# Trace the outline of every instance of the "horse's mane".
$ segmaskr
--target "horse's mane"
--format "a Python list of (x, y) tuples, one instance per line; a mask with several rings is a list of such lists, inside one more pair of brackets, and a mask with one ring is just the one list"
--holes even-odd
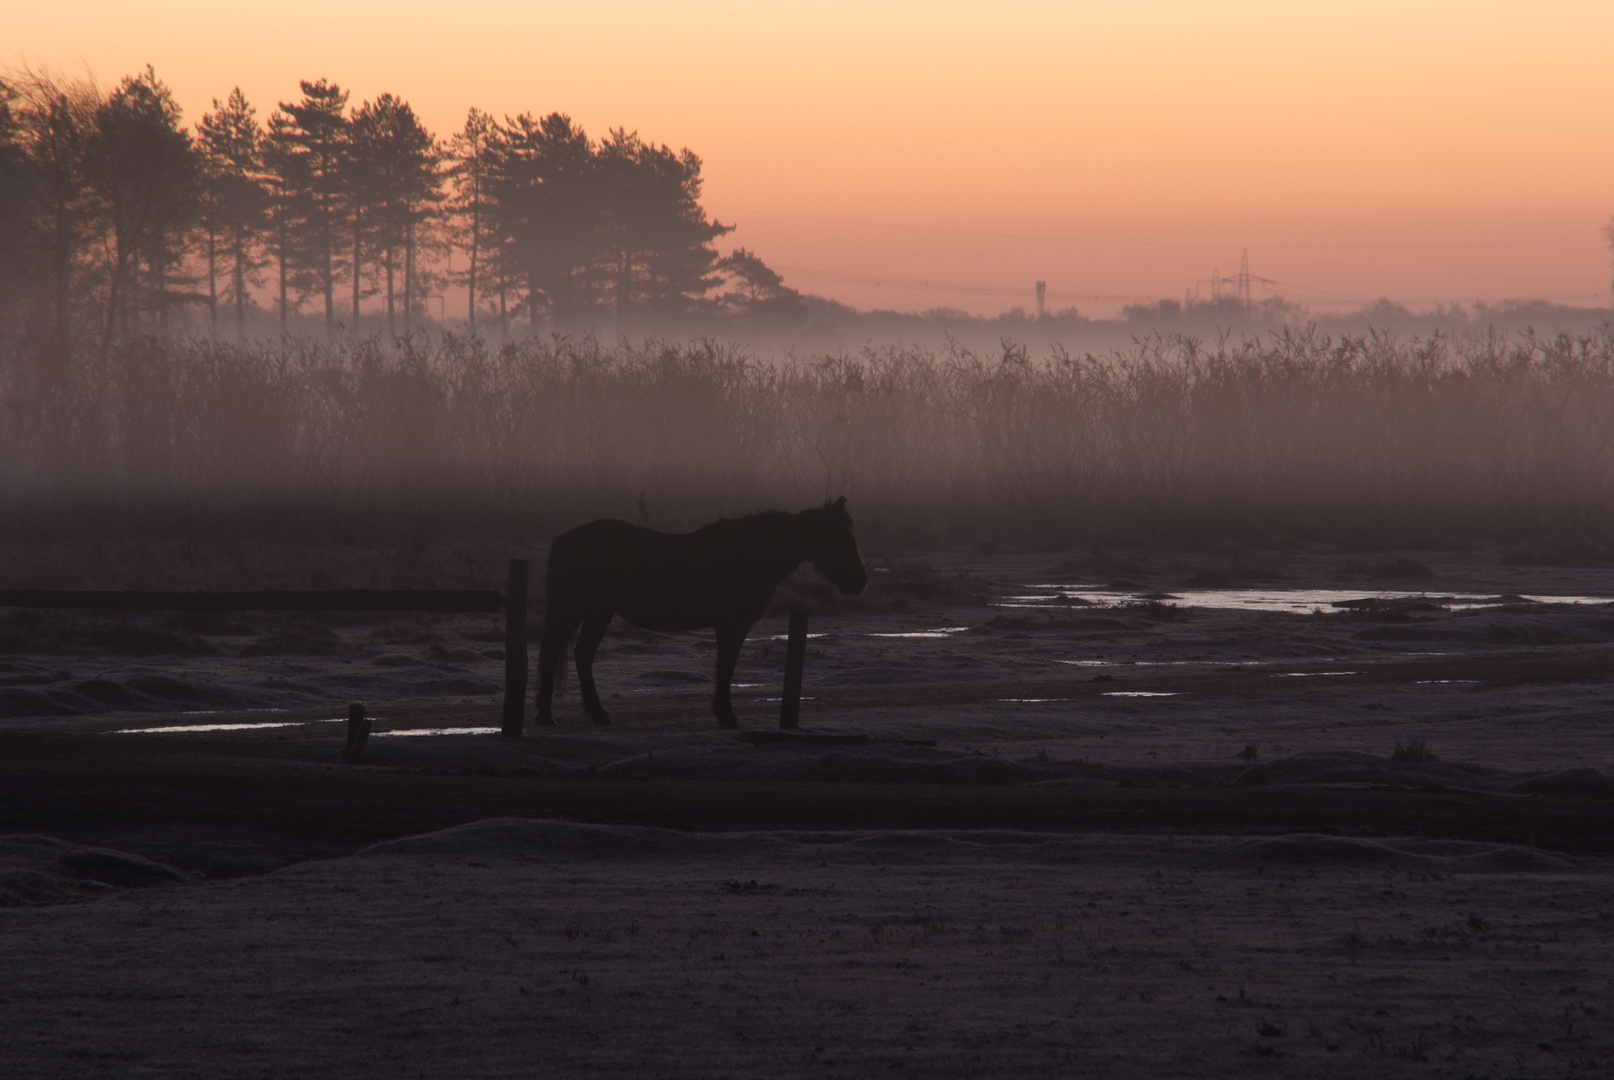
[[(730, 518), (721, 518), (700, 527), (696, 532), (704, 532), (708, 530), (742, 530), (769, 524), (777, 524), (796, 515), (784, 510), (762, 510)], [(802, 511), (804, 515), (824, 515), (839, 524), (851, 525), (851, 518), (844, 505), (844, 501), (826, 500), (822, 506)]]
[(783, 525), (791, 516), (788, 512), (780, 510), (755, 512), (732, 518), (721, 518), (701, 526), (694, 531), (698, 534), (747, 533), (763, 527)]

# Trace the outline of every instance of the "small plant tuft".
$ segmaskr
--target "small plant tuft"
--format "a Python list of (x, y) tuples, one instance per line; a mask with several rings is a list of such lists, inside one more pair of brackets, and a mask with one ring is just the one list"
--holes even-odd
[(1391, 757), (1395, 761), (1418, 762), (1434, 762), (1439, 760), (1438, 756), (1430, 747), (1426, 739), (1420, 736), (1411, 738), (1404, 743), (1400, 739), (1396, 741)]

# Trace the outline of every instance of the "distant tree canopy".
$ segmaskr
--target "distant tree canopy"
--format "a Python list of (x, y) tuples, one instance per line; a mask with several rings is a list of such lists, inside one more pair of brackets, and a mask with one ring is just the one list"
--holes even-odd
[(237, 87), (188, 130), (168, 87), (149, 69), (104, 93), (85, 80), (65, 81), (34, 71), (0, 75), (0, 342), (26, 337), (103, 352), (121, 335), (173, 333), (176, 313), (218, 335), (223, 322), (244, 339), (250, 316), (273, 313), (283, 334), (296, 316), (321, 318), (326, 336), (382, 318), (388, 331), (408, 333), (449, 283), (466, 288), (471, 329), (520, 317), (554, 330), (645, 329), (708, 316), (787, 325), (805, 319), (804, 299), (744, 248), (721, 258), (712, 243), (733, 228), (710, 218), (701, 206), (701, 158), (615, 128), (596, 141), (563, 113), (495, 118), (472, 108), (461, 131), (444, 141), (429, 132), (406, 101), (389, 93), (353, 105), (346, 90), (329, 80), (302, 81), (297, 100), (280, 103), (265, 122)]

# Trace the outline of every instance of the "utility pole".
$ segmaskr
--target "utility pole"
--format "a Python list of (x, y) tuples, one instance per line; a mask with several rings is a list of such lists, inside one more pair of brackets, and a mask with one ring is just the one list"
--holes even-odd
[(1248, 249), (1242, 249), (1237, 276), (1225, 278), (1220, 275), (1219, 269), (1213, 269), (1209, 282), (1212, 303), (1219, 303), (1223, 296), (1224, 286), (1232, 286), (1234, 299), (1241, 306), (1247, 309), (1253, 307), (1253, 284), (1258, 283), (1268, 286), (1278, 284), (1270, 279), (1250, 274), (1249, 268)]
[(1045, 316), (1046, 282), (1039, 280), (1035, 284), (1037, 318), (1040, 322)]

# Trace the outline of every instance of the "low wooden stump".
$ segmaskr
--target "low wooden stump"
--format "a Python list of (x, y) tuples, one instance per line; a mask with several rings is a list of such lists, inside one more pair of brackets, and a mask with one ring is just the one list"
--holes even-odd
[(800, 703), (807, 638), (808, 614), (806, 607), (797, 605), (792, 607), (790, 614), (783, 691), (781, 702), (780, 730), (793, 731), (799, 728)]
[(367, 718), (365, 707), (362, 703), (354, 703), (350, 705), (346, 731), (346, 743), (340, 759), (344, 764), (355, 765), (360, 762), (372, 728), (371, 721)]

